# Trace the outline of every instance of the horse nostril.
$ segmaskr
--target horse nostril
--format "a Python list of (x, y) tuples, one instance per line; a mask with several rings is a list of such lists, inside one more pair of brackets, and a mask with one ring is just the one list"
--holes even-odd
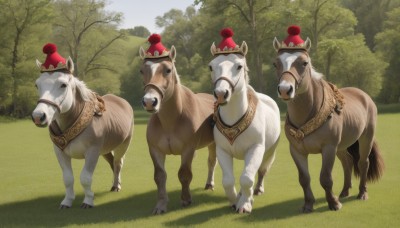
[(46, 115), (44, 112), (43, 114), (40, 118), (40, 120), (42, 123), (45, 119), (46, 121)]
[(277, 90), (278, 94), (281, 94), (280, 90), (280, 86), (277, 86)]
[(142, 102), (141, 100), (143, 106), (145, 107), (146, 106), (146, 102), (145, 102), (144, 98), (142, 98)]
[(217, 95), (215, 91), (213, 91), (213, 94), (216, 99), (217, 99)]
[(293, 91), (293, 87), (291, 84), (290, 87), (288, 91), (287, 90), (287, 95), (289, 95), (290, 96)]
[(156, 98), (154, 98), (154, 100), (152, 104), (153, 108), (154, 107), (158, 104), (158, 99)]
[(229, 91), (227, 89), (226, 92), (224, 95), (224, 99), (226, 99), (229, 95)]

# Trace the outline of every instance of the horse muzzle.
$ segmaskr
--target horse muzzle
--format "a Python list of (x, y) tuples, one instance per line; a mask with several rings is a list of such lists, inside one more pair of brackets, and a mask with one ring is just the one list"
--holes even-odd
[(33, 112), (31, 116), (32, 120), (37, 127), (39, 127), (43, 128), (48, 126), (47, 115), (43, 112)]

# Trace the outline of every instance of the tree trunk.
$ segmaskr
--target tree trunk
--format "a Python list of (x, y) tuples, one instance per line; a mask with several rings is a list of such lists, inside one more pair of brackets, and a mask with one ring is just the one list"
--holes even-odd
[(14, 45), (12, 54), (11, 69), (11, 77), (13, 81), (12, 96), (12, 107), (11, 114), (12, 116), (16, 116), (17, 114), (17, 98), (18, 84), (17, 79), (16, 70), (18, 59), (18, 47), (20, 39), (20, 35), (21, 33), (20, 29), (17, 29), (16, 37), (15, 37), (14, 41)]

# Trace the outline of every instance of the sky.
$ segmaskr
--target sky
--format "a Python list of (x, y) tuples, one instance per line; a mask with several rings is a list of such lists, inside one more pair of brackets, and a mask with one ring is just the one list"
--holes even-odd
[(108, 0), (108, 4), (105, 9), (108, 11), (120, 12), (124, 14), (124, 19), (119, 28), (132, 28), (136, 26), (143, 26), (147, 28), (151, 33), (161, 33), (162, 29), (156, 27), (155, 22), (155, 18), (158, 16), (162, 16), (172, 8), (177, 9), (184, 11), (189, 6), (193, 4), (194, 0)]

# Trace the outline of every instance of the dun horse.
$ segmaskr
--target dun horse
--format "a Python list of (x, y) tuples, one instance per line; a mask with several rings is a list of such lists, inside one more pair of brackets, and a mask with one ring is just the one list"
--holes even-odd
[[(253, 198), (253, 194), (260, 194), (264, 192), (264, 188), (263, 181), (264, 177), (271, 167), (275, 158), (275, 150), (278, 143), (280, 132), (280, 116), (277, 104), (269, 96), (256, 92), (249, 84), (248, 70), (245, 57), (247, 50), (247, 45), (244, 41), (241, 46), (236, 45), (232, 38), (233, 32), (231, 29), (227, 28), (221, 31), (223, 39), (217, 48), (213, 43), (211, 50), (212, 54), (216, 56), (209, 65), (214, 85), (214, 94), (218, 104), (215, 114), (216, 125), (214, 128), (214, 136), (217, 147), (216, 153), (223, 173), (223, 185), (227, 196), (231, 204), (238, 213), (250, 213), (252, 209)], [(235, 188), (235, 181), (233, 171), (233, 158), (244, 160), (244, 168), (240, 180), (241, 189), (238, 195)], [(255, 176), (258, 171), (258, 181), (254, 189)]]
[(379, 180), (383, 172), (384, 164), (374, 137), (377, 117), (377, 108), (371, 98), (361, 90), (351, 87), (339, 89), (322, 79), (322, 75), (314, 70), (311, 64), (311, 59), (308, 53), (311, 45), (309, 38), (304, 42), (299, 35), (301, 29), (297, 26), (291, 26), (288, 30), (289, 36), (281, 43), (275, 38), (273, 44), (278, 53), (275, 65), (279, 81), (278, 90), (279, 97), (287, 103), (287, 112), (285, 128), (285, 132), (290, 144), (290, 152), (299, 172), (299, 180), (304, 192), (305, 201), (302, 212), (312, 212), (315, 200), (310, 185), (307, 156), (311, 154), (322, 153), (322, 166), (320, 176), (320, 183), (325, 191), (326, 199), (331, 210), (339, 210), (342, 206), (338, 199), (332, 191), (333, 182), (331, 173), (336, 155), (340, 160), (344, 170), (344, 185), (339, 197), (345, 197), (349, 195), (349, 188), (351, 188), (351, 177), (353, 167), (356, 176), (360, 176), (359, 192), (357, 198), (363, 200), (368, 198), (366, 182)]
[(66, 190), (66, 195), (60, 206), (61, 209), (71, 207), (75, 196), (73, 188), (74, 178), (70, 158), (85, 159), (85, 163), (80, 176), (80, 181), (84, 189), (85, 196), (81, 208), (90, 208), (94, 206), (94, 194), (91, 189), (93, 173), (100, 155), (104, 157), (110, 165), (113, 172), (114, 179), (111, 191), (121, 191), (121, 181), (120, 174), (123, 164), (124, 157), (130, 143), (133, 129), (133, 111), (129, 103), (123, 99), (113, 95), (99, 96), (86, 87), (84, 83), (73, 76), (74, 65), (70, 57), (66, 60), (59, 55), (54, 44), (46, 44), (43, 49), (47, 56), (45, 63), (36, 62), (41, 71), (41, 76), (35, 81), (40, 97), (37, 106), (32, 114), (32, 118), (37, 127), (49, 127), (50, 136), (54, 144), (54, 150), (63, 173), (63, 178)]
[(143, 75), (145, 94), (142, 101), (144, 108), (149, 112), (154, 113), (150, 118), (147, 129), (147, 140), (150, 154), (154, 164), (154, 179), (156, 183), (158, 191), (158, 201), (153, 211), (153, 214), (160, 214), (167, 211), (168, 196), (166, 190), (166, 184), (167, 174), (164, 166), (166, 155), (181, 155), (181, 165), (178, 174), (178, 176), (182, 186), (181, 199), (182, 206), (187, 206), (191, 204), (192, 200), (189, 186), (192, 179), (192, 175), (191, 166), (195, 151), (197, 149), (207, 146), (209, 151), (208, 166), (208, 177), (205, 189), (213, 189), (214, 185), (214, 170), (216, 163), (215, 147), (212, 130), (213, 96), (206, 94), (194, 94), (191, 90), (180, 84), (180, 79), (178, 75), (174, 64), (176, 56), (176, 51), (173, 45), (169, 51), (161, 44), (161, 38), (158, 34), (154, 34), (148, 38), (151, 45), (147, 51), (140, 49), (140, 55), (144, 60), (140, 71)]

